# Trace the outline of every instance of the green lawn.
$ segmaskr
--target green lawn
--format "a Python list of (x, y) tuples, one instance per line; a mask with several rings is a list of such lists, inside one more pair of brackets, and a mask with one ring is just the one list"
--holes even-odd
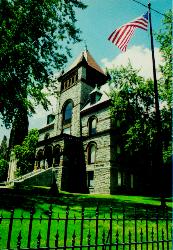
[[(67, 246), (71, 246), (75, 239), (75, 245), (79, 245), (81, 239), (82, 207), (84, 207), (83, 234), (83, 244), (87, 245), (90, 238), (90, 244), (94, 244), (96, 239), (96, 223), (98, 223), (98, 243), (105, 241), (110, 242), (109, 232), (112, 222), (112, 234), (113, 242), (115, 242), (118, 236), (119, 242), (123, 242), (123, 224), (125, 225), (124, 238), (127, 243), (129, 240), (129, 231), (131, 234), (131, 241), (135, 241), (135, 233), (138, 241), (142, 240), (145, 241), (147, 236), (150, 241), (153, 234), (153, 240), (162, 240), (162, 237), (171, 239), (171, 220), (167, 221), (164, 216), (166, 216), (160, 208), (160, 199), (153, 197), (132, 196), (118, 195), (94, 195), (72, 194), (63, 192), (54, 197), (51, 196), (48, 189), (38, 188), (31, 190), (0, 190), (0, 213), (2, 217), (0, 228), (0, 249), (5, 249), (7, 242), (10, 220), (4, 218), (10, 218), (11, 214), (10, 209), (14, 208), (14, 214), (13, 227), (11, 239), (11, 247), (13, 250), (16, 246), (17, 240), (20, 230), (22, 235), (21, 246), (26, 248), (29, 228), (30, 209), (32, 205), (34, 208), (34, 218), (32, 228), (31, 246), (36, 248), (38, 234), (41, 233), (41, 247), (46, 245), (48, 223), (49, 209), (52, 203), (52, 208), (50, 240), (50, 246), (54, 247), (57, 234), (59, 243), (63, 247), (65, 230), (67, 224)], [(169, 217), (171, 217), (172, 207), (172, 199), (167, 197), (166, 201)], [(96, 222), (96, 208), (98, 204), (98, 219)], [(112, 221), (110, 221), (110, 207), (112, 207)], [(162, 217), (163, 220), (156, 220), (157, 215)], [(134, 219), (134, 212), (136, 212), (136, 222)], [(154, 242), (154, 250), (158, 247)], [(69, 219), (66, 225), (66, 215)], [(144, 243), (143, 250), (147, 249)], [(127, 245), (124, 250), (129, 249)], [(140, 244), (137, 249), (141, 249)], [(148, 249), (152, 249), (151, 244)], [(164, 242), (166, 250), (167, 245)], [(121, 246), (117, 249), (123, 249)], [(131, 249), (135, 249), (133, 245)], [(168, 246), (172, 249), (171, 245)], [(69, 206), (69, 212), (67, 209)], [(167, 233), (167, 228), (169, 229)]]

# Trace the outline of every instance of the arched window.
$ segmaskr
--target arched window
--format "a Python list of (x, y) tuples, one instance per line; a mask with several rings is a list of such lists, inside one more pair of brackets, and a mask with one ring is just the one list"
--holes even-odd
[(72, 119), (73, 105), (72, 101), (68, 101), (68, 103), (67, 101), (63, 109), (63, 133), (70, 134), (71, 134), (71, 125)]
[(38, 165), (38, 168), (43, 167), (44, 163), (44, 153), (42, 149), (41, 149), (37, 152), (36, 156), (36, 160)]
[(93, 117), (89, 118), (88, 127), (89, 125), (89, 135), (93, 135), (96, 134), (97, 130), (96, 131), (97, 123), (97, 118), (96, 117)]
[(96, 144), (95, 143), (91, 143), (88, 147), (88, 164), (94, 164), (96, 160)]

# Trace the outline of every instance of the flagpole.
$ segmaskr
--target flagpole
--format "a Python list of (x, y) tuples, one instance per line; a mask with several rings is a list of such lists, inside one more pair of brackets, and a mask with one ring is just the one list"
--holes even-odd
[(156, 73), (155, 58), (154, 49), (153, 34), (152, 30), (151, 13), (151, 4), (149, 0), (148, 6), (149, 22), (150, 26), (150, 30), (151, 48), (152, 55), (153, 73), (154, 86), (155, 104), (156, 119), (157, 133), (157, 146), (156, 144), (159, 160), (158, 159), (159, 167), (159, 178), (161, 189), (161, 206), (165, 207), (164, 190), (163, 192), (164, 180), (164, 175), (163, 162), (162, 147), (161, 132), (162, 128), (161, 123), (161, 118), (159, 106), (159, 100), (158, 89)]

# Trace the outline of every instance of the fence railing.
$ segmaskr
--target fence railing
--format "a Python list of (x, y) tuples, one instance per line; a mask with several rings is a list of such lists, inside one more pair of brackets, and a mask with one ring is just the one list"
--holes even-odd
[(112, 207), (108, 210), (102, 210), (100, 206), (95, 209), (89, 208), (70, 209), (62, 206), (58, 208), (51, 205), (49, 209), (45, 210), (41, 213), (32, 208), (30, 212), (24, 211), (21, 215), (21, 210), (13, 209), (9, 212), (3, 211), (0, 217), (0, 249), (19, 249), (23, 250), (32, 249), (95, 249), (104, 249), (129, 250), (172, 250), (172, 221), (171, 214), (167, 208), (163, 209), (143, 209), (133, 208), (126, 210), (124, 206), (121, 211), (117, 213), (116, 208)]

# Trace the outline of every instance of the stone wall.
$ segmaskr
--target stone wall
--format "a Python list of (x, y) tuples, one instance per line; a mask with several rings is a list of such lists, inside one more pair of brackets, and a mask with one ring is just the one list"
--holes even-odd
[(108, 193), (106, 194), (110, 193), (110, 165), (108, 162), (107, 164), (105, 163), (106, 164), (97, 165), (95, 169), (94, 174), (95, 180), (94, 178), (95, 185), (94, 192), (97, 193)]
[(102, 132), (106, 130), (109, 130), (111, 127), (110, 111), (109, 107), (104, 108), (99, 110), (99, 105), (97, 111), (92, 112), (88, 112), (84, 115), (83, 115), (81, 119), (82, 125), (82, 136), (88, 136), (88, 130), (89, 132), (88, 126), (88, 122), (89, 118), (93, 116), (97, 117), (98, 121), (97, 122), (97, 133)]
[[(70, 99), (72, 100), (74, 105), (73, 109), (72, 124), (71, 131), (71, 135), (79, 137), (81, 134), (80, 114), (80, 111), (83, 106), (87, 100), (89, 96), (89, 94), (92, 90), (93, 88), (85, 83), (86, 77), (86, 68), (82, 67), (78, 69), (78, 77), (79, 77), (78, 81), (67, 89), (61, 92), (58, 98), (57, 102), (57, 106), (55, 124), (55, 134), (57, 135), (61, 134), (62, 130), (62, 113), (63, 107), (66, 101)], [(61, 84), (60, 82), (59, 85)]]
[[(92, 193), (110, 193), (111, 186), (110, 182), (111, 168), (110, 158), (111, 160), (110, 151), (110, 140), (111, 142), (110, 133), (111, 124), (109, 107), (103, 108), (99, 110), (99, 105), (97, 111), (93, 112), (87, 112), (89, 113), (82, 116), (82, 132), (84, 140), (83, 142), (85, 154), (86, 167), (86, 171), (93, 171), (94, 173), (94, 187), (90, 188), (89, 187), (89, 192)], [(88, 159), (87, 151), (87, 147), (91, 142), (95, 142), (97, 146), (95, 164), (89, 164), (87, 163)], [(97, 118), (97, 132), (95, 135), (89, 136), (88, 133), (89, 130), (88, 125), (88, 119), (92, 116), (96, 116)]]

